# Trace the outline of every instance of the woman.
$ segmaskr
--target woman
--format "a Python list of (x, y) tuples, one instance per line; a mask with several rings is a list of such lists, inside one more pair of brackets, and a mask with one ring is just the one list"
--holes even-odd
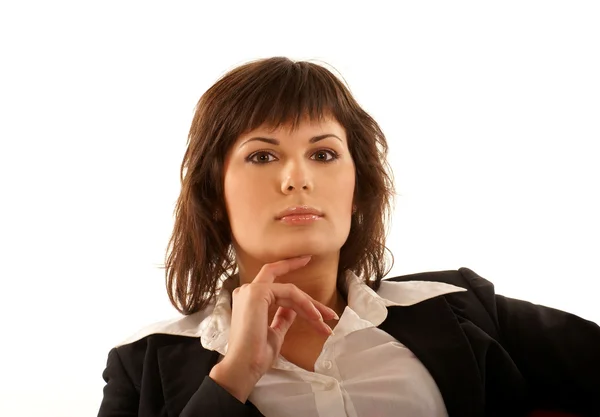
[(555, 409), (587, 415), (600, 415), (600, 327), (568, 313), (493, 294), (493, 285), (469, 269), (423, 273), (381, 281), (386, 272), (384, 237), (393, 187), (386, 162), (387, 142), (377, 123), (359, 106), (345, 86), (328, 69), (312, 63), (273, 58), (251, 62), (227, 73), (201, 97), (196, 110), (181, 171), (182, 188), (166, 261), (167, 289), (171, 302), (186, 317), (148, 327), (110, 351), (103, 377), (107, 384), (98, 416), (442, 416), (525, 415), (534, 409)]

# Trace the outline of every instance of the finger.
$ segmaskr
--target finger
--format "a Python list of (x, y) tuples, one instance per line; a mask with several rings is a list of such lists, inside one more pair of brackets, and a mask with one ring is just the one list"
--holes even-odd
[(271, 328), (277, 332), (282, 339), (288, 331), (297, 315), (297, 313), (292, 309), (287, 308), (283, 307), (279, 307), (272, 321)]
[(339, 320), (337, 313), (335, 311), (324, 304), (314, 299), (306, 293), (293, 284), (289, 283), (281, 284), (275, 283), (268, 287), (273, 291), (275, 298), (274, 302), (278, 305), (277, 299), (289, 298), (290, 299), (304, 309), (304, 314), (300, 313), (305, 319), (316, 319), (318, 320), (325, 319), (329, 320), (334, 319)]
[[(273, 329), (282, 340), (293, 323), (295, 318), (296, 318), (297, 314), (293, 309), (284, 307), (279, 307), (276, 313), (271, 326)], [(328, 336), (333, 334), (333, 330), (325, 323), (319, 320), (312, 320), (311, 322), (315, 328), (315, 330), (324, 334)]]
[(322, 316), (323, 319), (330, 320), (334, 319), (339, 321), (339, 317), (337, 313), (332, 309), (326, 305), (314, 299), (307, 294), (310, 300), (318, 311), (319, 311)]
[(307, 256), (291, 258), (263, 265), (263, 266), (252, 282), (255, 283), (273, 283), (276, 277), (283, 275), (293, 270), (299, 269), (307, 264), (312, 257), (308, 254)]
[(272, 284), (271, 289), (274, 299), (271, 303), (294, 311), (303, 318), (313, 325), (318, 331), (324, 331), (327, 335), (332, 333), (331, 328), (324, 323), (322, 315), (317, 307), (317, 304), (325, 313), (329, 308), (314, 300), (308, 295), (292, 284)]
[(314, 299), (307, 294), (300, 290), (299, 290), (303, 296), (304, 294), (308, 299), (314, 306), (315, 310), (308, 308), (308, 310), (305, 310), (307, 315), (309, 315), (311, 319), (322, 320), (339, 320), (338, 314), (332, 309), (326, 305)]

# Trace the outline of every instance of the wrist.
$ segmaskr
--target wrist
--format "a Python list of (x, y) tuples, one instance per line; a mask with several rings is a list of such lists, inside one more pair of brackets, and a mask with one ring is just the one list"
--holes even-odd
[(242, 403), (246, 402), (257, 381), (249, 375), (250, 373), (235, 365), (230, 364), (224, 360), (217, 364), (210, 370), (209, 377)]

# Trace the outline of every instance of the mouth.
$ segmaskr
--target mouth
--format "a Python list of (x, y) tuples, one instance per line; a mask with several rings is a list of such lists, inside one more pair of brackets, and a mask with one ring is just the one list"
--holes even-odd
[(293, 206), (289, 207), (281, 212), (276, 216), (276, 220), (281, 220), (286, 217), (295, 216), (313, 216), (322, 217), (325, 215), (321, 211), (313, 207), (305, 205), (299, 206)]
[(281, 212), (276, 216), (276, 220), (277, 220), (285, 224), (294, 225), (301, 225), (310, 224), (319, 220), (323, 218), (324, 216), (323, 212), (313, 207), (305, 205), (300, 206), (295, 206), (289, 207)]
[(294, 225), (302, 225), (311, 224), (318, 221), (324, 217), (313, 214), (293, 214), (291, 215), (287, 215), (280, 218), (279, 221), (285, 224)]

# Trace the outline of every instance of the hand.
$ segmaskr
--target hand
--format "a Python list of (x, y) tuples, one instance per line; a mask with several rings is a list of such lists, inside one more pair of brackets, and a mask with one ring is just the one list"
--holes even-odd
[[(293, 284), (274, 283), (276, 277), (305, 266), (310, 261), (310, 256), (288, 259), (264, 265), (251, 283), (242, 285), (233, 291), (232, 316), (228, 344), (228, 350), (223, 360), (211, 370), (210, 377), (241, 401), (245, 402), (258, 380), (268, 371), (279, 354), (286, 334), (298, 314), (314, 326), (315, 330), (329, 336), (333, 330), (322, 321), (337, 318), (336, 312), (315, 300)], [(278, 306), (277, 310), (271, 323), (268, 324), (270, 306)]]

